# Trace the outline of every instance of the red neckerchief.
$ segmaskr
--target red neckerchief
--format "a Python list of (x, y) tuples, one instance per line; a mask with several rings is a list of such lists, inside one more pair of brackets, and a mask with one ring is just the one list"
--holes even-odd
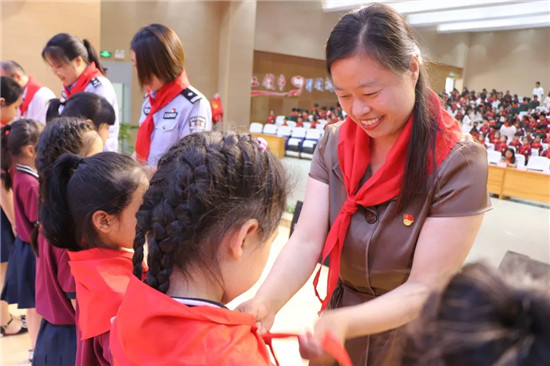
[[(327, 331), (324, 336), (322, 342), (322, 347), (325, 352), (333, 357), (340, 365), (345, 366), (352, 366), (351, 360), (345, 348), (337, 339), (332, 333)], [(298, 334), (290, 333), (271, 333), (267, 332), (269, 333), (262, 334), (262, 338), (270, 350), (276, 365), (279, 366), (279, 362), (275, 354), (272, 343), (272, 339), (297, 338), (300, 336)]]
[(189, 87), (189, 81), (186, 73), (184, 70), (178, 78), (171, 82), (164, 85), (153, 97), (150, 90), (147, 91), (151, 109), (145, 119), (140, 126), (138, 130), (135, 149), (137, 160), (141, 163), (145, 163), (147, 160), (149, 155), (151, 143), (151, 136), (154, 130), (154, 121), (153, 117), (156, 112), (164, 107), (186, 88)]
[(213, 365), (271, 365), (269, 354), (266, 345), (257, 331), (256, 322), (252, 314), (242, 313), (219, 307), (201, 306), (187, 306), (152, 288), (132, 276), (118, 313), (111, 326), (110, 341), (114, 364), (119, 366), (154, 365), (186, 366), (191, 365)]
[[(314, 279), (314, 287), (316, 295), (322, 303), (321, 312), (327, 307), (331, 296), (337, 285), (340, 268), (340, 256), (352, 215), (356, 212), (359, 206), (374, 206), (390, 200), (399, 194), (404, 176), (406, 157), (408, 146), (412, 131), (413, 112), (409, 118), (403, 130), (386, 158), (384, 165), (377, 171), (361, 186), (359, 185), (370, 163), (370, 138), (349, 116), (339, 130), (338, 154), (339, 164), (342, 171), (347, 194), (347, 198), (331, 227), (326, 240), (322, 254), (323, 261), (330, 255), (330, 261), (328, 277), (327, 294), (324, 300), (320, 297), (317, 288), (321, 269), (319, 269)], [(432, 90), (431, 95), (432, 113), (435, 114), (440, 131), (436, 138), (436, 166), (439, 166), (459, 140), (461, 134), (459, 125), (450, 114), (441, 108), (438, 97)], [(428, 164), (428, 175), (431, 174), (432, 160), (431, 155)]]
[(96, 66), (94, 62), (91, 62), (82, 73), (77, 80), (70, 89), (64, 85), (65, 98), (68, 99), (73, 95), (79, 92), (83, 92), (92, 79), (97, 78), (95, 77), (103, 76), (103, 74)]
[(36, 80), (31, 76), (29, 76), (27, 84), (25, 88), (26, 90), (25, 96), (23, 101), (19, 107), (21, 117), (23, 117), (27, 110), (29, 105), (33, 98), (35, 94), (42, 86), (36, 82)]
[(77, 323), (84, 340), (104, 333), (110, 330), (110, 320), (117, 312), (130, 279), (133, 267), (132, 261), (133, 253), (127, 251), (97, 248), (75, 252), (69, 251), (71, 271), (75, 279), (77, 298), (79, 309)]

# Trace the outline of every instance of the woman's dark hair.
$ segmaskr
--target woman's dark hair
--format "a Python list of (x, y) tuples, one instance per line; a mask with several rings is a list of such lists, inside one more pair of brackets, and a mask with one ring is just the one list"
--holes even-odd
[(524, 281), (508, 282), (496, 272), (483, 264), (476, 263), (465, 266), (461, 273), (454, 276), (444, 290), (430, 296), (419, 319), (409, 326), (407, 344), (403, 365), (456, 366), (512, 365), (517, 366), (546, 366), (550, 357), (550, 297), (545, 283), (538, 287), (530, 279), (531, 285)]
[(64, 33), (59, 33), (50, 39), (42, 51), (42, 57), (46, 62), (48, 58), (54, 61), (59, 62), (68, 63), (79, 56), (83, 59), (86, 64), (94, 62), (97, 68), (105, 75), (105, 70), (101, 63), (97, 53), (88, 40), (84, 39), (82, 41), (70, 34)]
[(8, 106), (14, 103), (22, 96), (23, 90), (19, 84), (13, 79), (6, 76), (0, 76), (0, 97), (4, 99), (5, 106)]
[(45, 181), (45, 194), (41, 205), (39, 217), (45, 238), (53, 245), (57, 247), (75, 251), (97, 247), (108, 247), (99, 240), (92, 218), (96, 211), (101, 210), (113, 215), (119, 215), (128, 205), (132, 201), (132, 197), (139, 185), (145, 178), (144, 173), (137, 162), (128, 156), (113, 152), (102, 152), (87, 158), (68, 153), (64, 154), (56, 161), (50, 174)]
[[(93, 93), (87, 92), (80, 92), (75, 94), (65, 101), (61, 101), (60, 99), (51, 99), (48, 108), (46, 115), (46, 120), (48, 124), (52, 119), (62, 116), (69, 117), (79, 117), (84, 119), (88, 119), (92, 121), (96, 130), (99, 130), (100, 126), (105, 123), (109, 125), (114, 125), (116, 117), (114, 108), (112, 106), (105, 98)], [(60, 105), (64, 107), (60, 115), (59, 111)]]
[(12, 180), (9, 171), (12, 166), (12, 162), (13, 158), (19, 156), (23, 147), (29, 145), (36, 146), (40, 137), (41, 129), (39, 122), (29, 119), (19, 119), (1, 128), (1, 158), (2, 182), (5, 189), (8, 190), (12, 188)]
[(131, 42), (131, 48), (135, 53), (135, 60), (138, 78), (140, 86), (150, 83), (152, 76), (156, 76), (161, 82), (168, 83), (176, 79), (184, 70), (184, 66), (185, 56), (182, 44), (178, 36), (172, 29), (160, 24), (151, 24), (141, 28), (134, 36)]
[(431, 112), (440, 105), (434, 107), (427, 81), (427, 73), (421, 60), (419, 48), (413, 34), (413, 30), (398, 12), (389, 6), (381, 4), (373, 4), (344, 15), (332, 31), (326, 45), (326, 65), (329, 76), (334, 62), (357, 55), (366, 54), (394, 73), (401, 74), (410, 69), (411, 61), (414, 56), (419, 58), (419, 74), (415, 89), (414, 117), (412, 132), (406, 158), (405, 173), (400, 193), (394, 213), (399, 212), (419, 195), (425, 193), (428, 168), (428, 156), (435, 156), (435, 137), (439, 128), (435, 117)]
[(515, 152), (512, 148), (508, 148), (502, 153), (502, 157), (506, 157), (506, 155), (505, 155), (507, 151), (508, 151), (512, 152), (512, 156), (510, 162), (511, 164), (515, 164), (516, 160), (515, 156)]
[(169, 287), (169, 278), (175, 265), (186, 276), (190, 268), (208, 268), (214, 281), (219, 281), (218, 265), (216, 259), (219, 244), (224, 236), (250, 219), (257, 219), (263, 242), (272, 234), (278, 225), (286, 203), (287, 188), (285, 172), (281, 162), (268, 150), (262, 151), (257, 139), (249, 135), (233, 133), (225, 134), (212, 132), (190, 134), (171, 147), (159, 162), (157, 170), (151, 181), (149, 190), (145, 193), (143, 203), (137, 214), (137, 227), (134, 245), (134, 274), (141, 279), (145, 241), (148, 243), (148, 269), (146, 283), (165, 294)]

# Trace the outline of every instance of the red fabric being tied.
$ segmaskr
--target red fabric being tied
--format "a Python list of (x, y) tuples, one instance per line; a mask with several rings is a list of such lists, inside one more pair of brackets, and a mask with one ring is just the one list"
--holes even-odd
[(91, 62), (79, 77), (75, 83), (69, 91), (68, 87), (64, 86), (65, 97), (68, 99), (73, 95), (79, 92), (83, 92), (87, 86), (91, 81), (93, 79), (99, 76), (103, 76), (103, 74), (96, 66), (94, 62)]
[[(317, 272), (313, 282), (316, 295), (322, 303), (321, 312), (326, 308), (337, 285), (340, 269), (340, 259), (341, 253), (352, 216), (357, 210), (359, 205), (367, 207), (381, 204), (399, 195), (404, 175), (407, 150), (413, 127), (413, 112), (406, 123), (404, 129), (389, 153), (383, 166), (377, 171), (360, 187), (360, 181), (364, 175), (370, 163), (370, 138), (349, 116), (340, 128), (338, 147), (338, 159), (343, 174), (347, 197), (345, 202), (330, 229), (322, 253), (323, 261), (330, 255), (327, 291), (326, 297), (322, 299), (317, 289), (321, 268)], [(461, 133), (458, 123), (451, 115), (441, 108), (438, 96), (432, 90), (431, 94), (432, 112), (436, 116), (439, 129), (436, 139), (436, 165), (439, 166), (459, 140)], [(432, 156), (428, 162), (428, 174), (431, 174)]]
[(149, 155), (151, 143), (151, 137), (154, 130), (154, 121), (153, 117), (156, 112), (164, 107), (186, 88), (189, 87), (189, 81), (185, 69), (178, 78), (160, 88), (154, 97), (153, 97), (150, 90), (147, 91), (151, 109), (145, 119), (140, 126), (137, 135), (135, 151), (137, 159), (140, 163), (145, 163), (147, 160)]
[(23, 101), (19, 107), (21, 117), (23, 117), (29, 106), (29, 105), (33, 98), (35, 94), (42, 86), (43, 85), (38, 84), (35, 79), (31, 76), (30, 75), (26, 86), (26, 93)]

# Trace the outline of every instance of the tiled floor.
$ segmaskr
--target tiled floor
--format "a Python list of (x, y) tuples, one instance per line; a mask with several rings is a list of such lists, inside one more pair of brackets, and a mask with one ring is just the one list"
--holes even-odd
[[(507, 250), (518, 252), (544, 262), (550, 263), (550, 210), (547, 206), (530, 203), (502, 200), (492, 198), (493, 209), (486, 214), (479, 234), (467, 261), (483, 260), (492, 265), (497, 266)], [(312, 328), (319, 305), (309, 281), (281, 311), (275, 320), (273, 331), (290, 332), (300, 332)], [(28, 334), (15, 337), (7, 337), (0, 340), (2, 365), (27, 365)], [(282, 161), (289, 172), (294, 183), (294, 187), (288, 203), (294, 203), (297, 199), (302, 200), (305, 192), (305, 184), (310, 161), (286, 158)], [(281, 340), (274, 342), (275, 351), (282, 366), (306, 365), (299, 356), (296, 340)], [(281, 225), (278, 236), (273, 245), (270, 257), (262, 278), (266, 276), (280, 250), (284, 245), (289, 234), (289, 228), (285, 225)], [(228, 305), (232, 308), (242, 301), (251, 297), (257, 289), (257, 285)], [(323, 271), (321, 284), (327, 273)]]

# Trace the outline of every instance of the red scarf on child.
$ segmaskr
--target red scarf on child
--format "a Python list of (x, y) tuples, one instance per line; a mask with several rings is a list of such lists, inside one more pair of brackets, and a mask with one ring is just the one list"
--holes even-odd
[(132, 271), (133, 267), (132, 261), (133, 253), (127, 251), (97, 248), (75, 252), (69, 251), (71, 271), (75, 279), (76, 285), (76, 294), (78, 305), (78, 314), (77, 325), (81, 331), (83, 340), (94, 337), (109, 331), (111, 326), (110, 319), (117, 314), (121, 302), (131, 277), (133, 277)]
[[(330, 253), (327, 293), (325, 299), (321, 299), (317, 289), (320, 273), (320, 268), (314, 279), (314, 286), (316, 295), (322, 303), (321, 312), (327, 307), (331, 296), (337, 285), (340, 269), (340, 257), (352, 215), (356, 212), (359, 206), (373, 206), (386, 202), (399, 195), (404, 175), (408, 145), (411, 137), (414, 111), (406, 123), (404, 128), (388, 155), (383, 166), (377, 171), (360, 187), (359, 185), (370, 163), (370, 138), (349, 116), (339, 130), (338, 154), (339, 164), (342, 171), (347, 194), (347, 198), (331, 227), (326, 240), (322, 254), (323, 262)], [(460, 127), (455, 119), (440, 106), (439, 99), (435, 93), (431, 92), (432, 113), (436, 116), (439, 129), (436, 139), (436, 166), (439, 166), (459, 140), (461, 135)], [(429, 156), (428, 165), (428, 176), (431, 172), (433, 157)]]
[(91, 62), (82, 73), (77, 80), (70, 89), (64, 85), (64, 91), (66, 100), (73, 95), (79, 92), (83, 92), (92, 79), (97, 78), (95, 77), (103, 76), (103, 74), (96, 66), (94, 62)]
[(156, 112), (164, 107), (186, 88), (189, 87), (189, 81), (185, 69), (178, 78), (160, 88), (154, 97), (153, 97), (150, 90), (147, 91), (151, 109), (145, 119), (141, 124), (138, 130), (135, 149), (137, 160), (141, 163), (145, 163), (147, 160), (149, 155), (151, 143), (151, 137), (154, 130), (154, 121), (153, 117)]
[(26, 93), (23, 101), (19, 107), (21, 117), (24, 117), (24, 115), (28, 109), (28, 107), (33, 98), (35, 94), (42, 86), (43, 85), (38, 84), (35, 79), (31, 76), (29, 76), (27, 84), (25, 88), (26, 89)]

